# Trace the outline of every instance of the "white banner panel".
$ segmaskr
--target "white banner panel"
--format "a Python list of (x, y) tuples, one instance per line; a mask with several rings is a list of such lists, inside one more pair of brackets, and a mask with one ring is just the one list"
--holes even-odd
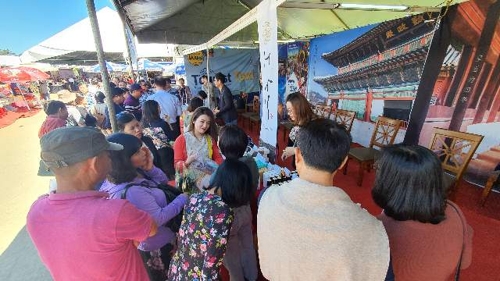
[(260, 63), (261, 67), (262, 82), (261, 99), (261, 126), (260, 137), (261, 141), (273, 147), (276, 147), (277, 141), (278, 115), (278, 56), (277, 33), (277, 11), (275, 1), (271, 0), (264, 0), (259, 4), (257, 17), (259, 38)]
[(138, 56), (135, 42), (135, 38), (127, 24), (124, 24), (125, 30), (125, 36), (128, 47), (128, 53), (129, 51), (130, 59), (133, 60), (129, 63), (132, 65), (135, 63), (137, 63)]

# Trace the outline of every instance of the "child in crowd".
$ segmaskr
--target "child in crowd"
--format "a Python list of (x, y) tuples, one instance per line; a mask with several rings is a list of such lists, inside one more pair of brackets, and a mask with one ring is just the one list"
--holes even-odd
[(219, 167), (212, 183), (205, 190), (190, 197), (189, 202), (184, 211), (184, 216), (178, 238), (178, 248), (170, 264), (169, 275), (169, 280), (219, 280), (219, 271), (225, 251), (233, 218), (233, 208), (247, 205), (252, 195), (252, 184), (249, 168), (239, 160), (227, 159)]
[[(256, 253), (253, 241), (252, 226), (252, 212), (249, 204), (234, 209), (234, 220), (231, 228), (226, 251), (224, 258), (224, 266), (229, 270), (230, 280), (247, 280), (252, 281), (258, 279), (258, 273)], [(227, 159), (239, 160), (245, 164), (249, 169), (252, 182), (252, 194), (255, 194), (259, 181), (259, 175), (257, 165), (252, 157), (243, 157), (248, 144), (248, 138), (244, 131), (235, 125), (227, 125), (221, 128), (218, 144), (222, 154)]]

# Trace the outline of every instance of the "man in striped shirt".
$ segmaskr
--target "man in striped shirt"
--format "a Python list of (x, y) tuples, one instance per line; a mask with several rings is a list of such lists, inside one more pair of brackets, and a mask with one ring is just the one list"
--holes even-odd
[(141, 104), (139, 100), (142, 94), (142, 89), (140, 85), (136, 83), (130, 86), (130, 91), (132, 92), (128, 96), (124, 103), (125, 110), (128, 112), (132, 113), (138, 121), (140, 121), (142, 117), (142, 108)]

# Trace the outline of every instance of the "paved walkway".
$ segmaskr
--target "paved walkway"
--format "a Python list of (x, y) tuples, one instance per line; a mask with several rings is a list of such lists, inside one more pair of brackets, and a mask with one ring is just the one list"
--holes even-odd
[(33, 201), (48, 190), (49, 177), (37, 177), (39, 162), (39, 141), (37, 136), (38, 130), (45, 117), (45, 113), (41, 112), (32, 117), (20, 119), (7, 127), (0, 129), (0, 252), (0, 280), (4, 281), (33, 280), (51, 280), (50, 275), (41, 262), (25, 228), (26, 218), (27, 213)]

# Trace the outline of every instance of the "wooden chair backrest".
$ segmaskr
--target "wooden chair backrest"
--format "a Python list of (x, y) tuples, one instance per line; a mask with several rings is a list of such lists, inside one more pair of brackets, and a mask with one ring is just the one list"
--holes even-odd
[(385, 117), (379, 116), (370, 142), (370, 147), (376, 146), (380, 148), (393, 144), (396, 136), (400, 128), (401, 124), (400, 120), (393, 119)]
[(351, 131), (352, 125), (355, 118), (356, 112), (352, 111), (337, 109), (335, 113), (334, 121), (339, 124), (345, 126), (346, 130), (349, 132)]
[(458, 182), (473, 156), (476, 150), (483, 138), (483, 136), (469, 133), (455, 131), (439, 128), (434, 128), (433, 136), (429, 147), (438, 157), (441, 161), (443, 170), (456, 176), (456, 181)]
[(258, 96), (254, 96), (254, 98), (252, 104), (252, 111), (256, 113), (259, 113), (260, 111), (260, 98)]

